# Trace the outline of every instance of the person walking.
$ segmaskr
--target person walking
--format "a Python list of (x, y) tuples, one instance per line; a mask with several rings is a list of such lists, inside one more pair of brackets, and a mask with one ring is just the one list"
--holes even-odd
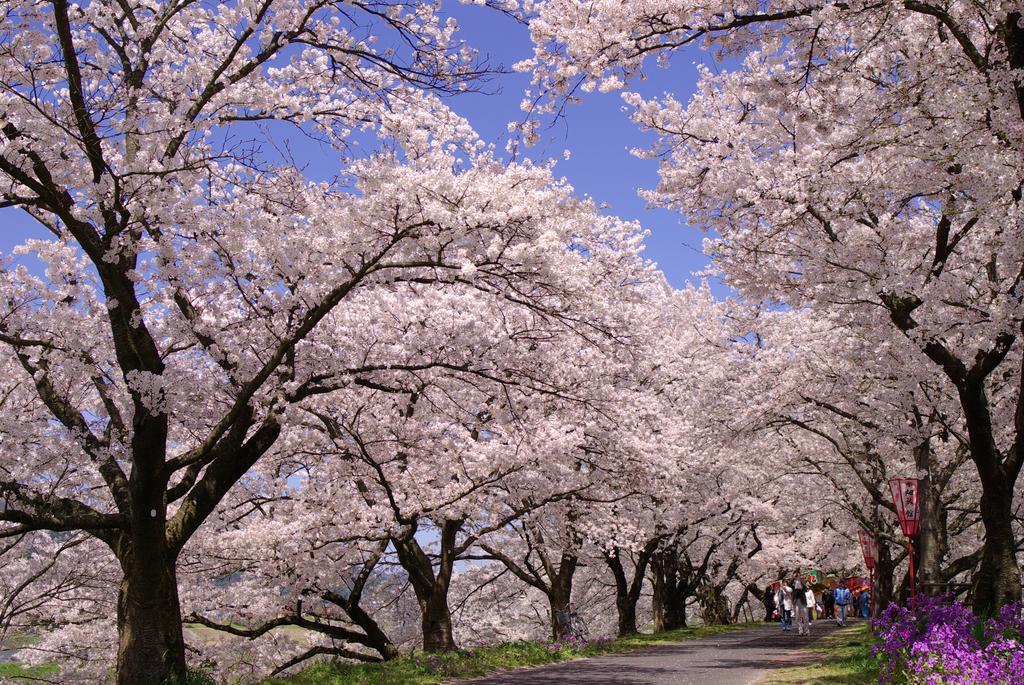
[(842, 579), (839, 586), (834, 593), (834, 598), (836, 613), (836, 623), (840, 626), (845, 626), (848, 608), (852, 600), (851, 592), (848, 588), (846, 579)]
[(808, 611), (808, 627), (813, 626), (813, 620), (818, 617), (816, 610), (816, 599), (812, 587), (808, 584), (805, 591), (805, 595)]
[(775, 594), (770, 584), (764, 589), (763, 599), (762, 599), (766, 613), (765, 620), (767, 622), (773, 621), (776, 610)]
[(824, 616), (826, 619), (830, 619), (834, 618), (834, 598), (832, 589), (827, 587), (822, 594), (822, 603)]
[(782, 581), (776, 598), (782, 622), (782, 627), (784, 631), (790, 631), (792, 627), (793, 595), (792, 587)]
[(807, 589), (803, 584), (802, 580), (796, 579), (793, 583), (792, 589), (793, 605), (793, 610), (797, 626), (798, 634), (802, 636), (809, 635), (810, 628), (809, 623), (809, 609), (807, 595)]

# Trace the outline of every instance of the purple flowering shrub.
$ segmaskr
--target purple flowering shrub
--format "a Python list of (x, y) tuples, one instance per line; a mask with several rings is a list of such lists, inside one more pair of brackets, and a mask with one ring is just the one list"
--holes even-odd
[(461, 656), (458, 652), (436, 653), (431, 653), (417, 654), (413, 656), (413, 662), (419, 667), (432, 674), (453, 675), (461, 660)]
[(910, 608), (893, 604), (884, 611), (876, 623), (876, 633), (880, 641), (875, 651), (880, 661), (882, 682), (906, 682), (912, 685), (1019, 685), (1024, 683), (1024, 622), (1019, 604), (1003, 607), (998, 616), (984, 621), (977, 618), (967, 607), (947, 596), (933, 597), (921, 596)]
[(609, 644), (612, 642), (612, 638), (604, 636), (598, 636), (591, 638), (583, 638), (575, 636), (565, 636), (559, 640), (542, 644), (545, 648), (553, 652), (560, 652), (565, 651), (582, 653), (591, 648)]

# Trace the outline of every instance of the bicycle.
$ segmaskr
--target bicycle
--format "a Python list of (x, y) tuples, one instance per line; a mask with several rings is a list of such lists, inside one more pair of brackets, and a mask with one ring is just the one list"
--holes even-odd
[(584, 619), (575, 611), (570, 603), (563, 609), (555, 611), (555, 616), (559, 637), (564, 638), (569, 638), (578, 641), (586, 641), (588, 636), (588, 630)]

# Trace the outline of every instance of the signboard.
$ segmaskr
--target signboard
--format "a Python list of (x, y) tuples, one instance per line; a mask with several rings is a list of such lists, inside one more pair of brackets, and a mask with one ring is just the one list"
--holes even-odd
[[(786, 584), (791, 585), (796, 578), (801, 580), (805, 586), (817, 586), (823, 584), (824, 576), (820, 570), (813, 570), (800, 572), (799, 575), (793, 577), (785, 580)], [(772, 588), (775, 592), (779, 589), (783, 581), (775, 581), (772, 585)]]

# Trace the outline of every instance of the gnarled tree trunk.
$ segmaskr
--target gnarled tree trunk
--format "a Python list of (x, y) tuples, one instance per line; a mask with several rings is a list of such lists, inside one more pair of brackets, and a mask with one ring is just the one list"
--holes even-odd
[(973, 605), (975, 613), (984, 616), (995, 614), (999, 607), (1021, 601), (1021, 575), (1016, 556), (1016, 547), (1012, 527), (1012, 487), (1008, 482), (999, 487), (991, 485), (981, 497), (981, 515), (985, 530), (985, 536), (980, 563), (972, 583)]
[(989, 406), (983, 378), (977, 379), (969, 375), (957, 385), (968, 428), (972, 458), (980, 476), (982, 488), (980, 510), (985, 536), (980, 564), (973, 582), (974, 611), (979, 615), (991, 615), (998, 611), (999, 607), (1021, 601), (1021, 576), (1016, 557), (1012, 507), (1013, 487), (1019, 474), (1024, 439), (1024, 392), (1018, 399), (1015, 421), (1017, 441), (1009, 457), (1004, 461), (996, 445)]
[(457, 648), (453, 636), (451, 616), (447, 600), (448, 586), (438, 587), (424, 597), (418, 596), (419, 605), (421, 612), (421, 626), (424, 651), (433, 653), (453, 651)]
[(387, 634), (381, 629), (379, 624), (364, 610), (356, 604), (346, 611), (353, 623), (363, 630), (367, 637), (366, 645), (378, 652), (385, 661), (396, 658), (399, 654), (398, 650)]
[(925, 440), (914, 449), (914, 457), (917, 468), (927, 474), (921, 481), (919, 489), (921, 522), (916, 551), (918, 555), (915, 560), (919, 581), (918, 588), (920, 592), (931, 595), (941, 594), (945, 589), (942, 567), (943, 560), (947, 552), (947, 513), (936, 482), (931, 476), (932, 464), (932, 453), (929, 439)]
[(421, 614), (421, 625), (423, 648), (426, 652), (442, 652), (453, 651), (457, 648), (454, 640), (448, 596), (456, 552), (456, 537), (463, 524), (463, 520), (445, 520), (440, 524), (439, 557), (436, 573), (432, 560), (423, 550), (415, 539), (416, 525), (409, 526), (403, 535), (392, 539), (400, 564), (408, 572)]
[(123, 577), (119, 591), (117, 613), (119, 640), (117, 664), (117, 685), (163, 685), (168, 682), (183, 681), (186, 673), (185, 652), (174, 559), (163, 544), (163, 531), (159, 530), (159, 538), (146, 540), (144, 535), (136, 538), (130, 549), (123, 549), (121, 556)]
[[(556, 564), (545, 549), (543, 532), (538, 528), (531, 531), (531, 526), (524, 525), (522, 534), (527, 545), (527, 554), (516, 560), (495, 546), (485, 544), (480, 546), (491, 558), (500, 562), (514, 575), (528, 585), (543, 592), (549, 603), (549, 619), (553, 641), (564, 638), (569, 626), (567, 622), (559, 623), (559, 615), (570, 607), (574, 575), (579, 563), (578, 551), (582, 543), (578, 536), (571, 529), (572, 544), (567, 548), (561, 550)], [(540, 562), (539, 568), (530, 558), (535, 556)]]
[[(969, 366), (937, 339), (928, 340), (921, 350), (940, 367), (956, 388), (966, 425), (971, 458), (976, 467), (981, 486), (981, 517), (985, 535), (981, 561), (973, 583), (973, 612), (982, 616), (994, 614), (1002, 606), (1021, 601), (1021, 574), (1016, 558), (1013, 532), (1012, 493), (1024, 460), (1024, 388), (1018, 388), (1015, 405), (1013, 442), (1004, 455), (997, 444), (986, 380), (1004, 361), (1018, 340), (1017, 333), (1004, 332), (997, 334), (989, 350), (978, 350)], [(897, 297), (890, 295), (883, 298), (894, 324), (907, 334), (917, 326), (911, 314), (924, 302), (912, 295)], [(1018, 27), (1007, 27), (1006, 38), (1011, 51), (1016, 50), (1014, 59), (1024, 60), (1023, 35)], [(1018, 95), (1024, 97), (1024, 89), (1018, 89)], [(1024, 368), (1017, 370), (1024, 379)]]
[(617, 636), (622, 637), (636, 634), (638, 633), (636, 613), (636, 601), (632, 601), (628, 595), (623, 595), (617, 594), (616, 598), (617, 620)]
[(727, 625), (733, 622), (730, 604), (724, 593), (724, 585), (707, 582), (701, 584), (696, 594), (700, 606), (702, 621), (708, 625)]
[(874, 598), (873, 615), (877, 616), (890, 604), (894, 601), (895, 595), (894, 579), (895, 567), (888, 541), (883, 538), (876, 538), (878, 556), (874, 573)]
[(621, 559), (621, 550), (617, 547), (611, 552), (605, 554), (605, 559), (613, 575), (616, 586), (616, 606), (618, 622), (618, 633), (619, 637), (637, 634), (636, 606), (639, 600), (646, 571), (652, 555), (656, 549), (660, 538), (652, 538), (636, 558), (632, 580), (628, 580)]
[(682, 591), (678, 570), (678, 551), (675, 544), (671, 544), (654, 555), (651, 562), (653, 589), (652, 603), (655, 632), (669, 631), (686, 626), (686, 612), (685, 605), (687, 597)]
[(918, 556), (915, 560), (918, 569), (919, 591), (931, 595), (941, 594), (945, 589), (942, 570), (943, 560), (947, 553), (946, 524), (946, 511), (932, 485), (930, 477), (921, 481), (921, 528), (917, 543)]
[(550, 580), (550, 585), (546, 592), (549, 604), (549, 616), (553, 640), (559, 640), (566, 636), (568, 624), (558, 622), (558, 613), (567, 610), (571, 601), (573, 575), (578, 561), (574, 555), (569, 561), (564, 556), (557, 573)]

